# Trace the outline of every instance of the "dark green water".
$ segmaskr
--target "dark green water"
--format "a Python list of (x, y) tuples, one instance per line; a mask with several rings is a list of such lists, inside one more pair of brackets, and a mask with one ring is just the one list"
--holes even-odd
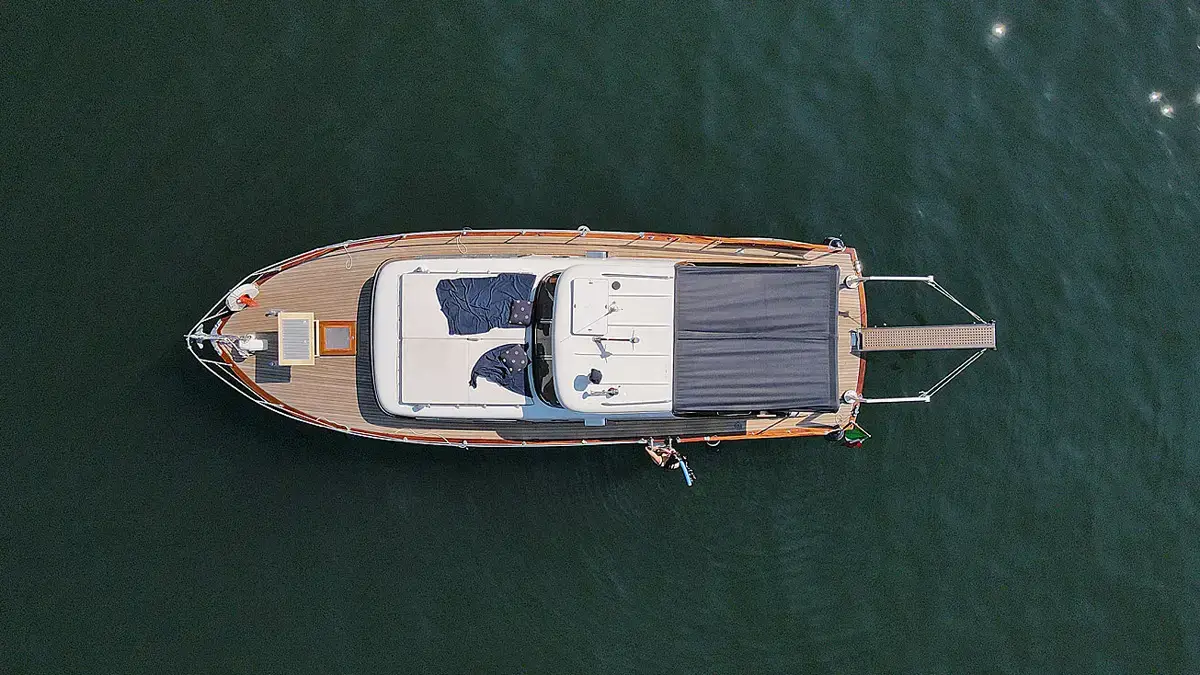
[[(1200, 149), (1200, 16), (1185, 2), (830, 2), (784, 3), (466, 3), (385, 3), (323, 10), (141, 6), (113, 9), (14, 2), (0, 7), (0, 257), (8, 274), (3, 316), (4, 435), (0, 475), (0, 669), (9, 672), (1195, 672), (1200, 669), (1200, 431), (1196, 404)], [(1002, 345), (926, 406), (868, 408), (861, 420), (876, 438), (857, 451), (813, 441), (777, 441), (692, 449), (696, 488), (651, 468), (639, 447), (468, 452), (372, 442), (305, 427), (252, 406), (202, 371), (184, 352), (180, 334), (247, 271), (319, 245), (382, 233), (464, 227), (572, 227), (584, 221), (596, 228), (774, 236), (811, 240), (838, 233), (859, 249), (869, 272), (932, 274), (999, 327)], [(877, 396), (921, 390), (956, 364), (956, 354), (874, 358), (866, 389)], [(914, 287), (871, 288), (872, 322), (959, 320), (951, 305)], [(1176, 108), (1167, 119), (1146, 98), (1158, 88)], [(1003, 41), (988, 40), (994, 20), (1010, 24)]]

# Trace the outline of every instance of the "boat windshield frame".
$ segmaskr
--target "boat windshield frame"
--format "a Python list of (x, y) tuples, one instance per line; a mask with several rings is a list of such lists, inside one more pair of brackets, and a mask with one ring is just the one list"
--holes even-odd
[(531, 337), (532, 353), (530, 373), (533, 390), (541, 401), (550, 407), (563, 408), (556, 391), (553, 373), (553, 321), (555, 294), (562, 269), (548, 274), (539, 281), (534, 296)]

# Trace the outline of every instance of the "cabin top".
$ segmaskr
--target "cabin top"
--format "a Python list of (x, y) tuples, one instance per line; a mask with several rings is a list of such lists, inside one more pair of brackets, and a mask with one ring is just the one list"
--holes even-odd
[(373, 298), (371, 348), (375, 391), (380, 406), (389, 414), (420, 417), (597, 420), (601, 417), (669, 417), (673, 415), (837, 409), (837, 268), (825, 266), (692, 266), (669, 260), (531, 257), (389, 261), (378, 270)]
[(572, 266), (562, 273), (556, 285), (552, 332), (554, 380), (558, 399), (565, 408), (578, 412), (614, 415), (638, 412), (670, 412), (672, 408), (674, 286), (675, 268), (673, 264), (631, 265), (613, 260), (609, 265)]
[[(577, 379), (573, 375), (564, 383), (559, 381), (558, 357), (582, 367), (574, 353), (590, 347), (592, 355), (599, 355), (597, 337), (605, 338), (608, 299), (586, 282), (610, 274), (670, 280), (675, 262), (668, 260), (630, 260), (527, 256), (401, 260), (384, 263), (376, 273), (371, 308), (371, 368), (377, 402), (386, 413), (414, 417), (547, 420), (564, 419), (584, 420), (591, 416), (586, 406), (572, 405), (583, 396), (571, 396)], [(521, 347), (531, 363), (517, 375), (504, 381), (499, 355), (512, 345)], [(670, 414), (669, 398), (660, 404), (626, 407), (623, 412)], [(642, 317), (664, 313), (670, 322), (670, 294), (653, 307), (645, 306)], [(613, 321), (613, 330), (634, 317), (634, 295), (625, 302), (629, 310)], [(571, 310), (572, 279), (581, 279), (576, 311)], [(653, 340), (669, 349), (670, 324)], [(530, 304), (523, 317), (514, 317), (516, 299)], [(661, 376), (660, 391), (669, 391), (669, 371)], [(559, 331), (558, 310), (564, 310), (566, 330)], [(560, 304), (556, 290), (565, 289), (567, 299)], [(561, 349), (551, 338), (565, 339)]]

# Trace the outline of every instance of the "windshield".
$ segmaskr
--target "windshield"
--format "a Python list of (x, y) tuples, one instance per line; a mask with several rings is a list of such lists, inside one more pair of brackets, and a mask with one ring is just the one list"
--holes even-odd
[(533, 352), (532, 367), (533, 383), (539, 397), (548, 405), (562, 407), (555, 392), (553, 377), (553, 351), (551, 333), (555, 291), (561, 272), (555, 272), (546, 277), (539, 285), (535, 295), (533, 313)]

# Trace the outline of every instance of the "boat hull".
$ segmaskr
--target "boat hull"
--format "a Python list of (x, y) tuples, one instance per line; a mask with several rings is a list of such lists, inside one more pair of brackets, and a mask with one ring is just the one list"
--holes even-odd
[[(800, 413), (789, 416), (676, 417), (669, 419), (609, 420), (602, 426), (589, 426), (579, 421), (460, 420), (399, 417), (385, 413), (375, 400), (371, 369), (371, 306), (375, 270), (388, 261), (419, 258), (525, 256), (583, 257), (598, 251), (611, 257), (671, 259), (679, 262), (772, 265), (839, 265), (843, 277), (860, 271), (855, 250), (781, 240), (645, 233), (598, 232), (581, 230), (489, 231), (469, 230), (392, 235), (346, 242), (310, 251), (250, 274), (233, 288), (253, 285), (257, 306), (232, 312), (224, 298), (193, 328), (192, 335), (221, 336), (215, 340), (188, 340), (189, 351), (217, 377), (259, 405), (305, 423), (368, 438), (435, 445), (492, 446), (577, 445), (647, 442), (651, 440), (724, 441), (821, 435), (852, 425), (858, 410), (856, 405), (844, 404), (835, 412)], [(358, 330), (354, 355), (318, 359), (314, 365), (289, 368), (276, 366), (278, 355), (269, 351), (245, 355), (228, 345), (237, 336), (262, 335), (270, 345), (277, 325), (272, 311), (302, 309), (316, 313), (324, 320), (352, 322)], [(840, 390), (861, 392), (866, 363), (851, 349), (850, 332), (866, 325), (865, 297), (861, 286), (838, 291), (838, 382)]]

